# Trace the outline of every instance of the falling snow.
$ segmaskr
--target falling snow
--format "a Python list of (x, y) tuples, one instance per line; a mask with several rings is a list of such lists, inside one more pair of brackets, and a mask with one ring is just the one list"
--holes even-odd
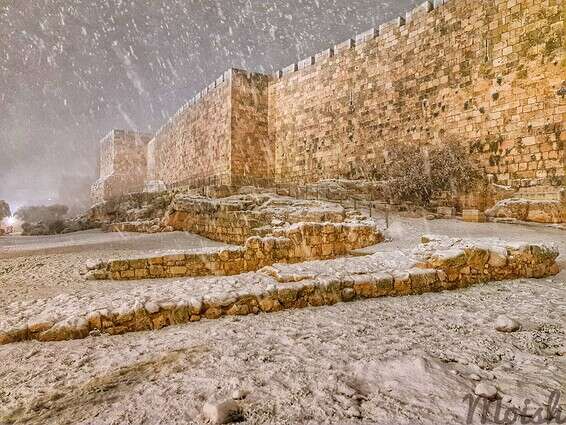
[(62, 175), (79, 175), (94, 176), (98, 140), (112, 128), (135, 129), (141, 131), (155, 131), (186, 101), (209, 83), (210, 78), (231, 67), (263, 72), (270, 72), (330, 46), (348, 37), (384, 22), (416, 5), (417, 0), (406, 0), (391, 2), (371, 0), (305, 0), (281, 1), (247, 0), (171, 1), (159, 2), (147, 0), (48, 0), (31, 5), (15, 0), (0, 4), (0, 183), (0, 198), (19, 203), (25, 201), (45, 201), (55, 195)]

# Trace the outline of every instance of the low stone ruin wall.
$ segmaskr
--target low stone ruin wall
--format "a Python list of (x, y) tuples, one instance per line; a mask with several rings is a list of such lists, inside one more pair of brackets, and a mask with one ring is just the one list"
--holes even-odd
[(553, 224), (566, 223), (566, 202), (554, 200), (540, 200), (518, 199), (507, 199), (497, 203), (496, 205), (485, 212), (486, 216), (495, 219), (500, 219), (521, 221)]
[(254, 194), (228, 197), (220, 199), (198, 198), (183, 196), (177, 197), (168, 210), (163, 224), (177, 230), (189, 231), (211, 239), (227, 243), (244, 244), (249, 237), (269, 233), (270, 227), (274, 222), (279, 224), (305, 222), (343, 222), (346, 217), (344, 208), (338, 205), (324, 202), (298, 200), (293, 198), (283, 197), (272, 194)]
[(165, 226), (168, 226), (177, 231), (186, 231), (200, 235), (216, 241), (242, 245), (253, 234), (252, 230), (262, 226), (263, 224), (245, 212), (239, 211), (232, 211), (220, 209), (208, 215), (206, 213), (196, 212), (176, 211), (167, 215), (164, 221)]
[(95, 279), (109, 279), (120, 280), (153, 278), (190, 277), (214, 275), (219, 276), (234, 275), (257, 270), (265, 266), (277, 263), (295, 263), (315, 259), (329, 259), (346, 254), (352, 250), (367, 247), (383, 241), (382, 233), (372, 224), (368, 223), (299, 223), (274, 230), (271, 236), (261, 237), (257, 236), (248, 238), (243, 247), (211, 249), (144, 258), (113, 260), (96, 264), (90, 272), (89, 277)]
[(243, 245), (250, 236), (263, 236), (270, 233), (274, 227), (287, 223), (310, 222), (329, 222), (340, 223), (346, 219), (346, 212), (342, 206), (327, 202), (311, 200), (303, 200), (280, 196), (268, 193), (239, 195), (218, 199), (207, 198), (190, 194), (177, 195), (167, 210), (160, 224), (156, 225), (155, 221), (140, 221), (116, 223), (109, 226), (110, 231), (131, 232), (186, 231), (200, 235), (216, 241), (232, 244)]
[(201, 280), (172, 282), (167, 285), (142, 289), (123, 289), (111, 294), (66, 295), (23, 305), (17, 302), (7, 307), (0, 315), (0, 345), (24, 340), (55, 341), (84, 338), (92, 332), (112, 334), (159, 329), (171, 325), (197, 321), (202, 318), (217, 319), (225, 315), (242, 315), (273, 312), (288, 309), (313, 307), (369, 298), (415, 294), (459, 288), (484, 281), (526, 277), (543, 277), (556, 274), (559, 270), (555, 261), (558, 251), (543, 245), (491, 243), (426, 238), (427, 243), (416, 251), (379, 252), (365, 257), (345, 258), (291, 265), (283, 264), (267, 267), (258, 272), (233, 277), (207, 278)]
[(559, 268), (555, 261), (558, 256), (556, 248), (541, 245), (522, 243), (510, 243), (506, 244), (496, 243), (489, 244), (481, 243), (471, 243), (467, 241), (458, 241), (447, 247), (446, 238), (438, 238), (423, 236), (423, 242), (428, 246), (420, 256), (421, 260), (417, 263), (418, 267), (435, 269), (439, 271), (446, 288), (451, 289), (459, 285), (464, 286), (479, 282), (512, 279), (520, 277), (533, 278), (540, 278), (559, 273)]

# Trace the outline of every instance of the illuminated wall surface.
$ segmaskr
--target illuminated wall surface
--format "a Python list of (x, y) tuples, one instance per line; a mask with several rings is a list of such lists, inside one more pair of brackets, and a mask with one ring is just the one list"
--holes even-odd
[[(230, 69), (186, 104), (155, 136), (145, 149), (146, 159), (126, 162), (136, 169), (143, 163), (147, 181), (161, 181), (170, 187), (178, 185), (299, 183), (354, 174), (368, 164), (382, 164), (388, 145), (411, 142), (416, 147), (455, 139), (467, 145), (473, 158), (497, 183), (528, 186), (566, 185), (564, 145), (566, 141), (566, 72), (565, 3), (560, 0), (449, 0), (427, 2), (400, 18), (363, 33), (269, 76)], [(102, 143), (100, 175), (109, 173), (108, 150)], [(131, 155), (127, 150), (116, 155)]]

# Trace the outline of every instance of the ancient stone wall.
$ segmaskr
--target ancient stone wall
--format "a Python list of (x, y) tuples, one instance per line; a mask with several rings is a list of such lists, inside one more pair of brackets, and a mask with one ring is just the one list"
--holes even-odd
[(231, 71), (223, 75), (211, 86), (190, 101), (162, 128), (156, 133), (155, 140), (150, 143), (150, 149), (149, 153), (155, 155), (148, 160), (152, 163), (153, 180), (161, 181), (170, 187), (176, 185), (198, 186), (215, 179), (215, 183), (229, 183), (230, 160), (231, 82)]
[(346, 254), (352, 250), (367, 247), (383, 241), (382, 233), (373, 225), (368, 223), (325, 223), (309, 222), (278, 228), (270, 235), (263, 237), (249, 237), (243, 247), (235, 247), (194, 251), (189, 253), (180, 253), (143, 258), (111, 260), (105, 263), (100, 263), (91, 275), (96, 279), (105, 279), (124, 280), (150, 278), (191, 277), (214, 275), (219, 276), (234, 275), (257, 270), (263, 267), (277, 263), (296, 263), (316, 259), (329, 259)]
[(456, 138), (466, 144), (480, 165), (501, 184), (565, 184), (566, 105), (565, 6), (561, 0), (479, 0), (428, 1), (407, 15), (367, 32), (278, 72), (269, 88), (269, 132), (275, 146), (275, 174), (278, 182), (301, 182), (354, 174), (366, 165), (383, 163), (389, 144), (413, 143), (415, 148)]
[(268, 89), (269, 77), (264, 75), (234, 70), (232, 81), (231, 142), (231, 183), (235, 186), (255, 185), (265, 186), (273, 183), (273, 177), (275, 161), (274, 154), (274, 147), (268, 135)]
[(151, 135), (130, 131), (114, 130), (101, 140), (100, 145), (99, 170), (99, 178), (91, 188), (91, 202), (97, 203), (118, 197), (125, 194), (143, 190), (146, 174), (146, 155), (147, 145), (151, 138)]
[[(147, 189), (156, 191), (174, 187), (232, 186), (284, 184), (302, 184), (326, 179), (371, 177), (371, 170), (378, 170), (386, 162), (390, 145), (409, 142), (416, 149), (424, 149), (432, 144), (456, 140), (464, 144), (492, 183), (517, 187), (566, 185), (566, 38), (565, 34), (566, 6), (563, 0), (437, 0), (425, 2), (405, 15), (289, 66), (271, 76), (230, 69), (187, 103), (156, 135), (147, 148)], [(112, 174), (112, 151), (103, 144), (101, 163), (101, 175)]]
[(148, 181), (162, 181), (169, 187), (181, 186), (196, 187), (211, 185), (256, 184), (266, 181), (272, 182), (273, 156), (267, 132), (267, 90), (269, 78), (263, 75), (230, 69), (184, 106), (157, 134), (148, 146)]

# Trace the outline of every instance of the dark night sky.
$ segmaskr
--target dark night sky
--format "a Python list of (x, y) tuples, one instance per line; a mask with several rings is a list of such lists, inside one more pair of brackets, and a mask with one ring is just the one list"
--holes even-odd
[(25, 203), (42, 202), (55, 195), (62, 175), (95, 175), (98, 140), (113, 127), (153, 132), (188, 99), (228, 68), (233, 67), (269, 73), (401, 14), (419, 4), (419, 0), (60, 0), (0, 0), (0, 199), (7, 199), (15, 208)]

